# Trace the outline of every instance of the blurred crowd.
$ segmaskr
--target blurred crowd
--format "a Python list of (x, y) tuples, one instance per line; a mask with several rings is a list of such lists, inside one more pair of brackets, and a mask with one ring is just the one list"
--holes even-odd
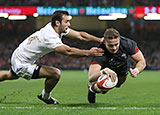
[(160, 1), (158, 0), (132, 0), (131, 5), (134, 6), (159, 6), (160, 5)]
[[(160, 34), (158, 31), (160, 28), (159, 24), (155, 23), (152, 24), (151, 22), (148, 23), (143, 20), (139, 19), (135, 20), (132, 18), (131, 20), (127, 20), (117, 25), (117, 23), (116, 22), (114, 26), (114, 21), (111, 25), (111, 27), (114, 27), (119, 30), (122, 36), (128, 37), (134, 40), (138, 43), (138, 45), (144, 54), (147, 64), (147, 65), (146, 69), (150, 69), (155, 70), (159, 69), (160, 71), (160, 45), (159, 47), (160, 42), (159, 38)], [(28, 21), (23, 22), (9, 21), (4, 20), (3, 23), (0, 23), (0, 69), (8, 69), (10, 66), (10, 58), (12, 53), (17, 46), (28, 36), (36, 30), (35, 26), (32, 26), (34, 25), (27, 22), (32, 22), (33, 24), (35, 20), (31, 18), (31, 20), (29, 17)], [(0, 6), (123, 6), (125, 3), (125, 6), (156, 6), (160, 5), (160, 1), (138, 0), (126, 1), (128, 0), (0, 0)], [(45, 64), (55, 66), (61, 69), (88, 69), (90, 63), (92, 58), (90, 57), (78, 58), (74, 58), (55, 53), (50, 53), (37, 61), (38, 64)], [(89, 49), (93, 46), (97, 46), (99, 44), (93, 43), (88, 43), (80, 41), (74, 41), (74, 43), (72, 39), (65, 39), (64, 37), (63, 42), (71, 46), (77, 47), (83, 49)], [(103, 34), (103, 33), (98, 30), (96, 32), (90, 31), (89, 33), (93, 34), (97, 33), (102, 33), (96, 36), (102, 37)]]
[[(122, 36), (128, 37), (136, 41), (137, 42), (139, 47), (142, 51), (145, 57), (147, 64), (147, 65), (146, 69), (150, 69), (155, 70), (160, 69), (160, 48), (159, 43), (160, 45), (159, 36), (160, 36), (158, 31), (159, 27), (155, 24), (147, 24), (140, 23), (141, 21), (140, 20), (136, 22), (129, 21), (125, 21), (121, 24), (119, 28), (117, 28), (120, 32)], [(35, 31), (35, 30), (30, 23), (26, 25), (30, 25), (29, 29), (25, 29), (26, 23), (7, 23), (3, 25), (1, 23), (0, 26), (0, 69), (8, 69), (10, 66), (10, 58), (12, 53), (17, 46), (28, 36)], [(92, 58), (91, 57), (75, 58), (70, 57), (62, 55), (63, 54), (54, 53), (50, 53), (37, 61), (38, 64), (45, 64), (55, 66), (61, 69), (88, 69), (90, 63)], [(67, 38), (63, 38), (64, 43), (69, 45), (70, 46), (77, 47), (83, 49), (89, 49), (93, 46), (97, 46), (99, 44), (91, 42), (89, 43), (82, 41), (74, 40)], [(103, 33), (100, 35), (95, 35), (100, 37), (104, 34)], [(90, 32), (88, 33), (94, 34), (97, 32)], [(21, 28), (22, 29), (17, 29), (17, 28)]]
[(159, 32), (160, 26), (158, 22), (159, 21), (153, 22), (147, 22), (142, 19), (131, 19), (133, 20), (128, 20), (128, 22), (123, 23), (120, 27), (119, 29), (121, 30), (121, 34), (130, 38), (137, 42), (137, 43), (139, 47), (142, 51), (145, 57), (147, 65), (146, 69), (156, 70), (160, 70), (160, 46), (160, 42), (159, 38), (160, 34)]
[(117, 6), (121, 5), (122, 1), (123, 0), (1, 0), (0, 3), (1, 6), (69, 6), (67, 7), (72, 6)]
[(67, 7), (72, 6), (121, 6), (125, 5), (126, 6), (158, 6), (160, 5), (160, 1), (158, 0), (0, 0), (0, 6), (69, 6)]

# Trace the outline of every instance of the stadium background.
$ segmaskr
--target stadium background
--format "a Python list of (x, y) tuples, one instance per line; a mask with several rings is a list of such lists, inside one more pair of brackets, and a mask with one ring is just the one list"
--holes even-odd
[[(62, 77), (51, 95), (60, 101), (60, 105), (47, 105), (36, 98), (37, 94), (41, 92), (44, 87), (44, 80), (46, 79), (32, 80), (28, 81), (23, 79), (1, 82), (0, 85), (0, 115), (52, 115), (50, 114), (65, 115), (104, 115), (108, 114), (113, 115), (160, 115), (159, 90), (160, 72), (156, 71), (149, 71), (150, 70), (159, 70), (160, 66), (160, 48), (159, 31), (160, 25), (159, 21), (145, 21), (143, 18), (144, 14), (136, 15), (140, 18), (133, 17), (134, 12), (131, 12), (126, 19), (119, 19), (115, 21), (98, 21), (98, 15), (92, 16), (94, 15), (87, 16), (83, 15), (73, 16), (71, 23), (71, 27), (77, 30), (83, 30), (97, 36), (102, 37), (105, 29), (111, 27), (118, 29), (123, 36), (128, 37), (136, 41), (144, 54), (147, 62), (147, 71), (143, 71), (136, 79), (129, 77), (123, 86), (119, 89), (116, 88), (105, 95), (100, 94), (96, 96), (96, 104), (89, 104), (87, 99), (88, 87), (88, 78), (87, 72), (83, 72), (82, 70), (88, 68), (91, 58), (89, 57), (76, 59), (59, 54), (51, 53), (38, 60), (38, 63), (56, 66), (62, 69), (79, 69), (77, 70), (66, 70), (62, 71)], [(0, 69), (8, 69), (10, 66), (10, 58), (13, 51), (25, 38), (50, 21), (51, 15), (39, 16), (36, 18), (32, 16), (28, 16), (27, 20), (9, 20), (6, 18), (0, 18)], [(84, 6), (85, 7), (91, 6), (98, 7), (106, 7), (113, 8), (121, 6), (124, 7), (136, 7), (138, 6), (148, 8), (153, 9), (153, 12), (157, 11), (158, 15), (160, 11), (160, 1), (156, 0), (91, 0), (0, 0), (0, 16), (3, 8), (13, 7), (18, 9), (17, 6), (23, 6), (21, 7), (30, 6), (49, 8), (50, 5), (52, 8), (65, 6), (72, 7)], [(63, 41), (71, 46), (88, 49), (97, 44), (93, 43), (88, 43), (80, 41), (76, 41), (71, 39), (63, 39)]]
[[(78, 15), (72, 17), (71, 24), (71, 28), (79, 30), (85, 31), (96, 36), (102, 37), (104, 32), (106, 28), (110, 27), (114, 27), (120, 31), (121, 35), (135, 40), (142, 51), (145, 57), (147, 64), (146, 69), (153, 70), (160, 70), (160, 42), (159, 38), (160, 34), (159, 31), (160, 25), (159, 21), (147, 21), (142, 18), (134, 18), (133, 15), (128, 15), (127, 19), (119, 19), (115, 21), (101, 21), (97, 19), (97, 16), (92, 16)], [(36, 18), (32, 16), (28, 16), (27, 20), (9, 20), (4, 18), (0, 18), (0, 69), (9, 69), (10, 65), (10, 58), (12, 53), (17, 46), (28, 36), (46, 24), (51, 20), (51, 16), (40, 16)], [(0, 0), (0, 6), (36, 6), (55, 7), (59, 6), (60, 7), (64, 6), (68, 7), (87, 6), (93, 6), (97, 7), (98, 6), (105, 7), (120, 6), (127, 7), (134, 6), (132, 7), (141, 6), (160, 6), (160, 1), (153, 1), (145, 0), (141, 1), (137, 0), (132, 1), (128, 0), (30, 0), (28, 3), (28, 0)], [(40, 64), (45, 64), (55, 66), (61, 69), (87, 69), (91, 60), (91, 57), (79, 58), (80, 59), (73, 58), (59, 54), (55, 53), (51, 53), (36, 61)], [(86, 43), (86, 42), (63, 38), (63, 42), (71, 46), (72, 46), (84, 49), (88, 49), (98, 44), (94, 43)]]

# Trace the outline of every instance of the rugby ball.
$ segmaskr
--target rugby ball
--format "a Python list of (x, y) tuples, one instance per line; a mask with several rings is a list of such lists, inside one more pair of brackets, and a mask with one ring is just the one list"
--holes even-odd
[(112, 82), (110, 77), (106, 74), (103, 74), (98, 78), (97, 83), (98, 88), (103, 89), (111, 89), (116, 86), (118, 82), (118, 78), (116, 76), (116, 80), (113, 82)]

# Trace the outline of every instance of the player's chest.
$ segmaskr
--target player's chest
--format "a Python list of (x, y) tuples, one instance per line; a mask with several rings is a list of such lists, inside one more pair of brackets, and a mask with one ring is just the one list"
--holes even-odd
[(110, 66), (119, 67), (125, 64), (126, 64), (126, 63), (128, 59), (128, 55), (126, 53), (122, 52), (118, 52), (118, 53), (110, 55), (109, 54), (107, 55), (106, 53), (105, 58), (105, 63)]

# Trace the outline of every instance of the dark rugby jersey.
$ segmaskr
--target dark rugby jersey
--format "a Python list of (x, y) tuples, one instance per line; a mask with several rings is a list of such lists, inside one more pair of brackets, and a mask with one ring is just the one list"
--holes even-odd
[(117, 52), (118, 53), (113, 54), (109, 52), (106, 48), (105, 44), (104, 43), (100, 44), (99, 48), (102, 48), (104, 51), (104, 55), (102, 56), (98, 56), (93, 58), (91, 64), (100, 64), (102, 68), (100, 69), (103, 69), (107, 67), (115, 71), (118, 75), (122, 75), (122, 76), (127, 74), (129, 70), (130, 66), (130, 56), (136, 54), (139, 50), (137, 46), (136, 42), (134, 42), (134, 41), (121, 36), (119, 49)]

